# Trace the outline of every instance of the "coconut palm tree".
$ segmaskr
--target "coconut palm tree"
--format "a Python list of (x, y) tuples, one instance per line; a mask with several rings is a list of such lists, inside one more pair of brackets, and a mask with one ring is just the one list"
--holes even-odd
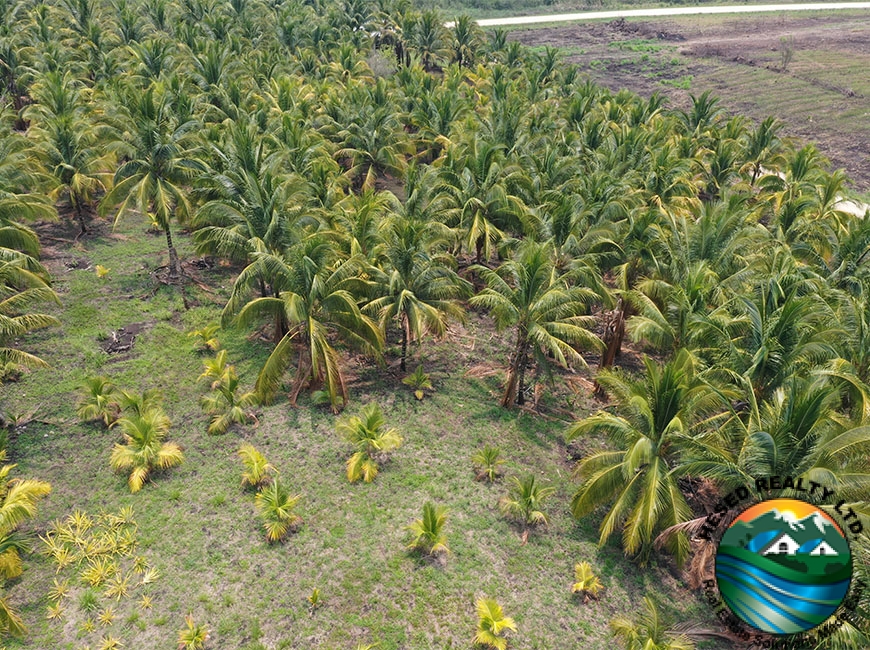
[[(50, 184), (41, 168), (39, 155), (32, 142), (17, 134), (8, 134), (0, 137), (0, 247), (15, 250), (34, 258), (38, 256), (40, 248), (36, 233), (24, 224), (26, 220), (54, 220), (57, 214), (49, 197), (35, 190)], [(8, 112), (0, 107), (0, 124), (8, 121)]]
[(727, 328), (730, 321), (726, 318), (715, 319), (714, 311), (725, 302), (718, 275), (703, 262), (694, 264), (687, 268), (677, 264), (677, 272), (683, 275), (674, 282), (649, 278), (638, 283), (635, 291), (627, 294), (626, 298), (632, 302), (636, 313), (627, 323), (629, 335), (635, 340), (645, 341), (657, 349), (673, 353), (683, 347), (693, 350), (708, 346), (715, 341), (717, 334)]
[(366, 482), (371, 482), (378, 473), (377, 460), (383, 455), (398, 448), (404, 441), (396, 428), (384, 429), (385, 420), (379, 406), (374, 402), (363, 407), (361, 416), (350, 416), (337, 423), (336, 431), (358, 450), (347, 461), (347, 476), (350, 483), (362, 479)]
[[(832, 487), (845, 499), (861, 501), (866, 499), (866, 487), (870, 478), (870, 465), (867, 460), (870, 449), (870, 428), (867, 424), (866, 404), (851, 421), (840, 412), (844, 388), (840, 373), (818, 369), (809, 377), (793, 376), (766, 399), (757, 402), (748, 384), (743, 391), (746, 405), (745, 412), (732, 412), (724, 423), (696, 440), (688, 441), (683, 447), (683, 469), (688, 473), (714, 480), (726, 490), (758, 476), (787, 471), (790, 476), (823, 483)], [(865, 394), (868, 389), (858, 382)]]
[(115, 443), (110, 460), (110, 466), (117, 471), (129, 471), (128, 484), (132, 493), (140, 490), (153, 471), (170, 468), (182, 464), (184, 457), (181, 449), (176, 443), (164, 442), (170, 426), (170, 421), (160, 408), (154, 407), (139, 413), (129, 414), (115, 422), (115, 426), (120, 427), (124, 440), (124, 445)]
[(463, 14), (456, 19), (452, 28), (450, 42), (451, 60), (461, 67), (471, 67), (476, 59), (482, 43), (482, 32), (475, 22), (467, 15)]
[(406, 139), (400, 135), (400, 124), (391, 106), (377, 107), (363, 116), (363, 120), (358, 118), (345, 126), (336, 136), (342, 145), (335, 153), (336, 159), (349, 161), (346, 173), (347, 178), (355, 182), (357, 187), (363, 191), (373, 189), (378, 176), (385, 172), (399, 178), (403, 173), (405, 166), (404, 154), (414, 153), (408, 148)]
[[(598, 380), (617, 403), (617, 413), (601, 411), (574, 424), (566, 434), (567, 441), (589, 434), (605, 434), (614, 446), (612, 450), (597, 451), (583, 457), (575, 471), (582, 484), (572, 498), (572, 511), (575, 517), (584, 517), (603, 504), (610, 508), (600, 526), (600, 544), (604, 544), (613, 532), (622, 527), (624, 552), (632, 554), (639, 553), (644, 561), (648, 556), (657, 533), (665, 528), (691, 519), (692, 513), (678, 484), (681, 468), (680, 446), (701, 425), (710, 426), (710, 419), (724, 410), (717, 395), (698, 377), (697, 360), (689, 353), (682, 349), (671, 361), (661, 367), (647, 357), (644, 377), (635, 380), (618, 371), (600, 372)], [(669, 547), (679, 562), (686, 560), (690, 546), (684, 533), (671, 538)]]
[(31, 307), (37, 302), (60, 302), (58, 296), (47, 284), (45, 278), (27, 268), (31, 259), (27, 256), (13, 255), (9, 261), (3, 261), (3, 249), (0, 249), (0, 365), (7, 367), (47, 367), (47, 363), (40, 358), (10, 345), (11, 341), (31, 331), (61, 324), (56, 317), (46, 314), (31, 312)]
[(748, 134), (744, 156), (747, 162), (743, 167), (751, 170), (750, 184), (754, 186), (756, 182), (762, 175), (764, 169), (775, 170), (783, 161), (781, 154), (783, 145), (777, 134), (782, 129), (782, 122), (773, 116), (769, 116)]
[[(215, 160), (208, 173), (200, 181), (198, 192), (207, 201), (198, 208), (192, 222), (195, 232), (193, 238), (198, 251), (223, 257), (235, 261), (250, 263), (254, 253), (263, 252), (280, 255), (286, 247), (300, 240), (299, 211), (293, 206), (301, 201), (302, 184), (299, 179), (281, 172), (281, 157), (266, 147), (266, 142), (253, 123), (238, 124), (233, 122), (225, 131), (225, 142), (212, 147)], [(309, 220), (309, 225), (315, 225), (315, 220)]]
[(693, 650), (695, 645), (689, 637), (669, 626), (662, 618), (654, 601), (648, 596), (644, 596), (644, 609), (636, 623), (625, 617), (618, 617), (609, 622), (612, 632), (626, 650)]
[[(293, 356), (298, 358), (296, 373), (290, 399), (294, 405), (299, 392), (306, 386), (324, 385), (335, 413), (348, 402), (347, 390), (339, 362), (339, 354), (329, 339), (332, 332), (350, 346), (376, 356), (380, 354), (383, 340), (379, 326), (359, 310), (356, 296), (368, 290), (358, 276), (363, 266), (357, 258), (341, 261), (328, 240), (322, 237), (312, 237), (280, 256), (258, 253), (253, 262), (237, 277), (231, 298), (223, 312), (223, 324), (234, 322), (241, 326), (247, 326), (265, 317), (285, 323), (288, 329), (283, 334), (259, 373), (255, 388), (260, 399), (268, 401), (274, 394)], [(273, 287), (274, 297), (259, 297), (244, 303), (247, 288), (257, 283), (261, 273), (266, 273)]]
[(522, 176), (522, 169), (515, 164), (503, 164), (502, 147), (474, 138), (467, 144), (455, 145), (447, 149), (446, 157), (439, 170), (439, 181), (436, 187), (436, 197), (433, 201), (444, 223), (454, 229), (458, 242), (458, 252), (464, 246), (468, 251), (475, 249), (475, 258), (478, 263), (490, 260), (494, 245), (504, 239), (506, 230), (518, 234), (532, 233), (535, 229), (531, 217), (519, 196), (510, 192), (510, 186)]
[[(799, 280), (795, 277), (778, 281), (772, 276), (759, 283), (749, 296), (744, 295), (737, 299), (736, 308), (741, 316), (734, 328), (736, 339), (732, 349), (731, 367), (750, 381), (757, 398), (768, 396), (797, 372), (805, 371), (836, 357), (835, 340), (845, 340), (845, 333), (837, 326), (835, 314), (827, 304), (816, 295), (801, 295), (803, 285), (792, 287), (785, 283)], [(816, 284), (814, 279), (809, 286)]]
[[(17, 465), (8, 464), (0, 468), (0, 577), (8, 580), (21, 575), (22, 567), (19, 553), (28, 548), (27, 539), (17, 530), (23, 523), (36, 515), (38, 502), (52, 491), (49, 483), (32, 479), (11, 478), (10, 474)], [(0, 615), (0, 627), (4, 622), (11, 623), (10, 628), (14, 627), (14, 616), (7, 617)], [(5, 450), (0, 453), (0, 458), (5, 459)]]
[(40, 142), (45, 166), (57, 182), (57, 186), (51, 195), (55, 198), (65, 195), (76, 216), (82, 235), (89, 229), (86, 214), (95, 208), (97, 196), (111, 186), (112, 175), (109, 170), (114, 166), (113, 156), (102, 151), (99, 145), (99, 131), (91, 124), (68, 114), (51, 118), (40, 127), (35, 127), (31, 130)]
[(180, 278), (180, 264), (172, 238), (171, 225), (173, 218), (183, 224), (191, 213), (186, 187), (196, 172), (204, 171), (202, 164), (188, 155), (185, 145), (198, 125), (192, 121), (177, 123), (168, 94), (160, 83), (152, 83), (144, 91), (127, 89), (122, 103), (118, 101), (117, 108), (124, 107), (114, 124), (117, 151), (127, 160), (115, 172), (114, 187), (103, 197), (102, 208), (105, 212), (118, 205), (115, 222), (134, 208), (154, 221), (164, 231), (169, 257), (169, 279), (174, 282)]
[(553, 249), (551, 245), (526, 242), (519, 250), (515, 258), (504, 263), (496, 271), (481, 267), (474, 267), (488, 286), (469, 302), (488, 309), (494, 317), (499, 330), (513, 328), (515, 341), (501, 404), (506, 407), (525, 404), (525, 373), (530, 361), (529, 355), (534, 353), (539, 364), (544, 364), (548, 354), (560, 365), (576, 364), (585, 367), (585, 362), (577, 349), (600, 349), (600, 340), (588, 329), (594, 320), (587, 314), (589, 306), (598, 296), (589, 289), (570, 285), (569, 277), (556, 271), (553, 261)]
[[(629, 212), (627, 218), (620, 223), (614, 238), (620, 244), (619, 263), (615, 268), (618, 290), (624, 292), (633, 289), (640, 278), (654, 273), (664, 261), (661, 257), (665, 254), (666, 226), (662, 222), (658, 209), (646, 206)], [(620, 295), (610, 321), (606, 325), (603, 339), (605, 348), (599, 363), (599, 368), (609, 368), (620, 354), (627, 320), (635, 313), (630, 300)]]
[(432, 240), (427, 236), (433, 228), (427, 223), (397, 218), (389, 221), (383, 230), (384, 254), (388, 261), (387, 269), (378, 277), (383, 295), (369, 302), (364, 310), (377, 316), (385, 335), (388, 323), (397, 321), (401, 332), (401, 370), (406, 371), (407, 349), (409, 341), (419, 341), (429, 331), (439, 338), (446, 333), (448, 317), (463, 320), (464, 313), (458, 299), (471, 293), (471, 284), (460, 278), (448, 265), (451, 261), (448, 256), (428, 253)]
[(439, 60), (446, 54), (444, 21), (437, 10), (426, 10), (421, 13), (412, 34), (411, 49), (419, 58), (425, 70), (430, 71), (437, 69)]
[(445, 84), (420, 98), (415, 98), (418, 102), (408, 117), (416, 132), (413, 137), (416, 141), (417, 153), (416, 159), (422, 162), (431, 162), (439, 158), (448, 144), (457, 125), (468, 112), (469, 106), (467, 98), (457, 89)]

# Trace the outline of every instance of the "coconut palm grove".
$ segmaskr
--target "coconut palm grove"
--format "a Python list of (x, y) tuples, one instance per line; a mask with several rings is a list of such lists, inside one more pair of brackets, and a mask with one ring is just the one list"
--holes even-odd
[[(738, 632), (720, 623), (702, 588), (714, 578), (715, 542), (700, 532), (725, 496), (759, 477), (791, 477), (828, 486), (861, 523), (870, 510), (870, 221), (843, 206), (850, 182), (810, 144), (786, 139), (775, 115), (759, 123), (725, 111), (712, 93), (699, 90), (687, 106), (596, 86), (551, 47), (528, 49), (499, 31), (402, 0), (0, 0), (0, 594), (0, 647), (44, 649), (377, 649), (747, 648)], [(834, 650), (870, 647), (870, 630), (852, 616), (808, 647)], [(854, 581), (867, 577), (867, 526), (849, 539)], [(834, 504), (787, 489), (780, 496), (808, 499), (832, 515)], [(856, 592), (852, 608), (870, 607), (867, 592)], [(737, 513), (718, 522), (721, 535)]]

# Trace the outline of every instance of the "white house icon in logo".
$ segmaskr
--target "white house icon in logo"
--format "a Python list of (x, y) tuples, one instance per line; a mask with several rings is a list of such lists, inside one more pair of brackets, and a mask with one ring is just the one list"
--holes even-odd
[(774, 539), (762, 553), (764, 555), (795, 555), (800, 547), (800, 546), (791, 536), (786, 533), (783, 533)]
[(799, 553), (808, 553), (814, 556), (834, 556), (838, 555), (837, 551), (831, 547), (828, 543), (823, 540), (816, 540), (816, 543), (809, 549), (807, 543), (802, 547), (787, 533), (782, 533), (773, 539), (761, 553), (766, 556), (771, 555), (782, 555), (793, 556)]

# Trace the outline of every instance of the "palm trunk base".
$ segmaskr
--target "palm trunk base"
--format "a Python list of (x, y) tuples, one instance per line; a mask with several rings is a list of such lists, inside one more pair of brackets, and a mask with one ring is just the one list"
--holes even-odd
[[(626, 321), (629, 316), (629, 305), (621, 299), (616, 309), (606, 314), (603, 339), (605, 347), (598, 365), (599, 370), (611, 367), (621, 352), (621, 348), (624, 338)], [(596, 379), (594, 386), (594, 394), (598, 397), (603, 397), (605, 393)]]
[(170, 227), (166, 226), (165, 233), (167, 243), (169, 258), (169, 273), (168, 278), (171, 284), (177, 282), (180, 278), (181, 273), (178, 255), (173, 243)]

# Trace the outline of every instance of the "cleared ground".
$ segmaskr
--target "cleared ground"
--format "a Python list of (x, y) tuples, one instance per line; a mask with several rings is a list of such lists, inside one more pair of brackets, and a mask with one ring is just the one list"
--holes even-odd
[[(561, 440), (570, 417), (601, 406), (589, 400), (589, 382), (572, 391), (562, 378), (541, 405), (542, 415), (506, 412), (496, 402), (508, 350), (486, 316), (472, 314), (466, 327), (454, 328), (448, 342), (425, 348), (425, 364), (436, 389), (420, 403), (402, 382), (393, 345), (384, 369), (356, 357), (345, 360), (351, 375), (351, 414), (371, 399), (382, 405), (389, 424), (399, 428), (406, 440), (372, 484), (348, 485), (343, 468), (350, 451), (335, 432), (336, 417), (304, 396), (296, 410), (283, 399), (258, 411), (259, 424), (212, 438), (197, 400), (208, 388), (198, 380), (204, 357), (192, 351), (186, 331), (217, 320), (235, 270), (197, 262), (185, 236), (178, 236), (187, 272), (204, 285), (186, 284), (187, 310), (178, 289), (158, 284), (152, 272), (165, 261), (164, 238), (144, 233), (143, 224), (133, 217), (115, 233), (73, 243), (73, 234), (55, 226), (40, 229), (47, 261), (64, 305), (54, 310), (64, 326), (30, 336), (28, 347), (53, 365), (4, 388), (3, 400), (26, 422), (11, 438), (10, 451), (19, 475), (49, 480), (55, 489), (27, 530), (42, 534), (52, 521), (79, 509), (92, 513), (132, 506), (140, 529), (138, 551), (162, 575), (149, 589), (153, 608), (140, 608), (141, 587), (119, 601), (99, 595), (98, 612), (114, 607), (114, 623), (85, 632), (81, 586), (74, 586), (61, 618), (48, 620), (48, 592), (56, 576), (54, 563), (40, 554), (27, 555), (25, 573), (10, 589), (11, 600), (32, 631), (24, 642), (8, 641), (8, 648), (59, 649), (99, 648), (105, 635), (117, 636), (127, 649), (154, 650), (173, 647), (187, 612), (213, 632), (209, 648), (258, 650), (293, 649), (352, 650), (359, 643), (379, 643), (380, 650), (468, 648), (475, 627), (474, 598), (495, 596), (520, 627), (511, 646), (522, 650), (611, 646), (607, 622), (614, 616), (639, 612), (643, 595), (653, 591), (673, 618), (709, 621), (708, 609), (681, 585), (673, 567), (655, 565), (643, 570), (623, 556), (617, 536), (601, 551), (596, 547), (598, 515), (576, 522), (570, 515), (572, 453)], [(78, 422), (73, 411), (83, 379), (101, 373), (128, 389), (162, 388), (173, 425), (169, 439), (184, 445), (186, 463), (158, 476), (139, 493), (130, 495), (124, 477), (110, 472), (108, 460), (117, 432)], [(548, 506), (552, 524), (522, 543), (520, 531), (498, 514), (497, 501), (507, 491), (504, 482), (492, 486), (474, 481), (469, 459), (476, 447), (498, 443), (507, 459), (509, 476), (531, 471), (558, 487)], [(236, 449), (246, 439), (263, 451), (292, 489), (305, 495), (299, 510), (306, 524), (284, 544), (267, 545), (254, 505), (254, 494), (242, 489)], [(452, 552), (442, 565), (408, 555), (404, 526), (418, 516), (427, 499), (449, 507), (448, 542)], [(228, 331), (218, 335), (247, 388), (271, 345), (248, 332)], [(599, 601), (585, 605), (570, 593), (575, 562), (590, 561), (607, 589)], [(138, 332), (131, 350), (105, 351), (122, 326), (127, 333), (132, 323)], [(319, 587), (323, 606), (310, 615), (306, 598)], [(103, 278), (96, 276), (97, 263), (110, 270)], [(584, 440), (585, 449), (601, 441)]]
[[(593, 79), (613, 89), (628, 88), (647, 96), (656, 91), (668, 95), (672, 106), (687, 107), (692, 94), (697, 95), (708, 89), (721, 98), (721, 105), (731, 111), (759, 120), (773, 114), (787, 123), (783, 133), (805, 142), (816, 142), (835, 168), (843, 167), (851, 177), (858, 192), (870, 192), (870, 118), (870, 11), (814, 14), (697, 17), (662, 20), (630, 20), (514, 29), (509, 36), (533, 47), (555, 46), (564, 48), (566, 59), (579, 65)], [(791, 48), (791, 57), (784, 69), (784, 50)]]

